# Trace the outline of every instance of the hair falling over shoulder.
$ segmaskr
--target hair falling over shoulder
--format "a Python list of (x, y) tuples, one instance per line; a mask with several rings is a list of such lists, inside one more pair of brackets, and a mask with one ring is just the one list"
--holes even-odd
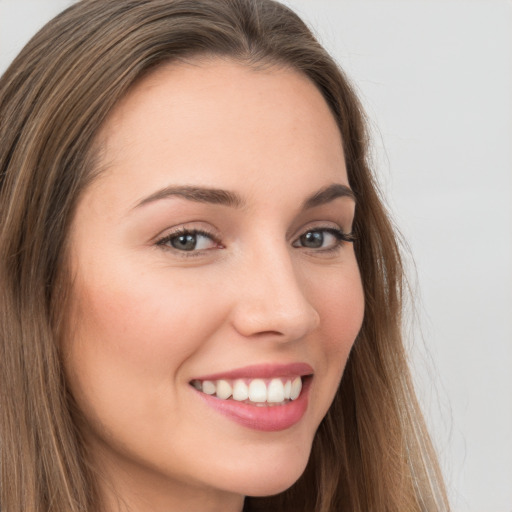
[(72, 397), (67, 391), (61, 364), (60, 341), (66, 320), (65, 304), (70, 285), (67, 270), (67, 234), (78, 198), (95, 174), (95, 135), (114, 106), (141, 77), (163, 63), (186, 58), (216, 56), (234, 59), (252, 66), (275, 64), (287, 66), (306, 75), (319, 89), (335, 117), (341, 133), (350, 185), (356, 195), (355, 246), (365, 294), (365, 317), (334, 402), (318, 430), (306, 472), (288, 491), (268, 498), (246, 498), (246, 511), (361, 512), (436, 512), (449, 510), (441, 474), (414, 392), (403, 347), (401, 329), (404, 277), (397, 240), (368, 163), (368, 143), (362, 109), (346, 77), (302, 22), (289, 8), (270, 0), (83, 0), (71, 6), (36, 34), (0, 79), (0, 408), (0, 505), (2, 512), (97, 512), (95, 476), (84, 452)]

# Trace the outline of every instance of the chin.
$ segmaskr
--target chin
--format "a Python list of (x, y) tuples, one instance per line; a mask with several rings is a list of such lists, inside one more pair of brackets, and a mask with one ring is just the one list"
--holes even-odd
[(288, 478), (270, 479), (258, 482), (248, 488), (244, 495), (255, 497), (266, 497), (279, 494), (290, 488), (301, 476), (305, 468), (303, 468), (302, 471), (293, 476)]
[(309, 456), (309, 451), (303, 455), (297, 453), (284, 459), (275, 459), (272, 463), (258, 469), (249, 471), (244, 476), (244, 481), (240, 483), (241, 494), (248, 496), (259, 497), (271, 496), (283, 492), (289, 488), (300, 478), (304, 471), (308, 462)]

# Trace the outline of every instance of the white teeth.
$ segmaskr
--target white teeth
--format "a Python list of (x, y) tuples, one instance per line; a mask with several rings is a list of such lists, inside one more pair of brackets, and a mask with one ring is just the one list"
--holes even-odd
[(195, 380), (190, 383), (194, 388), (209, 395), (215, 395), (218, 399), (227, 400), (232, 396), (233, 400), (244, 402), (249, 401), (257, 405), (286, 403), (289, 400), (296, 400), (300, 395), (302, 388), (302, 381), (301, 377), (295, 377), (293, 380), (284, 378), (274, 378), (269, 381), (261, 379), (238, 379), (234, 381), (230, 381), (222, 379), (215, 381), (206, 380), (204, 381)]
[(296, 377), (293, 381), (291, 385), (290, 399), (293, 400), (297, 399), (300, 394), (302, 387), (302, 382), (300, 377)]
[(272, 379), (268, 387), (267, 394), (267, 401), (273, 403), (278, 403), (284, 401), (284, 385), (280, 379)]
[(287, 380), (284, 386), (284, 398), (286, 399), (290, 399), (291, 387), (291, 380)]
[(214, 382), (210, 381), (204, 381), (202, 385), (202, 391), (207, 394), (211, 395), (215, 394), (216, 390), (216, 386)]
[(253, 402), (267, 402), (267, 388), (264, 381), (260, 379), (255, 379), (250, 382), (249, 388), (249, 400)]
[(216, 393), (217, 397), (224, 400), (228, 398), (232, 395), (232, 388), (230, 384), (226, 381), (224, 380), (219, 380), (218, 382), (217, 380)]
[(244, 401), (248, 399), (249, 397), (249, 390), (247, 384), (242, 380), (237, 380), (234, 385), (233, 390), (233, 399), (239, 401)]

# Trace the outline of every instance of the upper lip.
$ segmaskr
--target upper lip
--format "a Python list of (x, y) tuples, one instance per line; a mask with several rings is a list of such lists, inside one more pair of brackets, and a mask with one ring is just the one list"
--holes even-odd
[(309, 364), (301, 362), (287, 364), (266, 364), (252, 365), (227, 371), (198, 377), (192, 380), (198, 380), (203, 381), (208, 380), (212, 381), (224, 379), (231, 380), (243, 378), (247, 378), (251, 379), (256, 378), (296, 377), (299, 376), (312, 375), (313, 369)]

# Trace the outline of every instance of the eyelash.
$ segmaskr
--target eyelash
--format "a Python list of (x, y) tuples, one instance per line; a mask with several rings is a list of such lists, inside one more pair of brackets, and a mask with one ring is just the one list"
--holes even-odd
[[(205, 250), (211, 249), (198, 250), (194, 249), (189, 251), (178, 249), (169, 245), (173, 240), (181, 236), (202, 236), (208, 238), (218, 246), (214, 248), (223, 248), (220, 239), (212, 233), (205, 230), (197, 229), (180, 228), (165, 236), (156, 241), (156, 245), (165, 249), (173, 251), (184, 257), (193, 257), (203, 254)], [(307, 247), (293, 245), (308, 233), (327, 233), (335, 237), (337, 241), (332, 247), (324, 248), (309, 248), (315, 252), (330, 253), (337, 251), (343, 243), (353, 243), (356, 239), (352, 232), (346, 233), (340, 229), (329, 227), (318, 227), (307, 230), (303, 233), (293, 242), (292, 246), (296, 248), (307, 248)]]
[(319, 228), (308, 229), (301, 235), (296, 239), (299, 240), (309, 233), (327, 233), (335, 237), (337, 241), (332, 247), (326, 248), (321, 248), (317, 249), (313, 248), (310, 250), (316, 250), (323, 253), (331, 253), (337, 251), (341, 247), (343, 243), (352, 243), (356, 240), (353, 232), (347, 233), (340, 229), (329, 227), (317, 227)]
[(194, 236), (202, 236), (208, 238), (218, 246), (215, 248), (223, 248), (220, 239), (212, 233), (205, 230), (184, 228), (180, 228), (167, 235), (157, 240), (156, 245), (175, 252), (178, 253), (185, 257), (193, 257), (202, 254), (204, 250), (193, 250), (189, 251), (181, 250), (166, 244), (170, 244), (172, 240), (181, 236), (185, 236), (189, 235)]

